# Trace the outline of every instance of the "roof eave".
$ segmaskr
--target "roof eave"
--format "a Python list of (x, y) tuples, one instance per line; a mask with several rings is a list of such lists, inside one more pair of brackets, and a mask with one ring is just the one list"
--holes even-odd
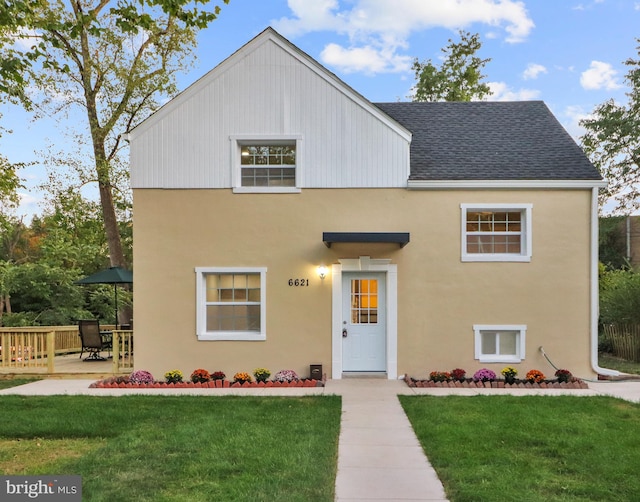
[(423, 190), (446, 189), (581, 189), (604, 188), (607, 186), (607, 182), (603, 180), (408, 180), (407, 189)]

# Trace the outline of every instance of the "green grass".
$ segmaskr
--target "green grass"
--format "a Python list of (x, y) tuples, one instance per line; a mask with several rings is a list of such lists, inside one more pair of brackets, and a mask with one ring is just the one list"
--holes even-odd
[(635, 362), (615, 357), (610, 354), (604, 353), (599, 353), (599, 364), (601, 367), (613, 369), (617, 370), (623, 373), (640, 375), (640, 363)]
[(0, 389), (4, 389), (13, 387), (21, 385), (40, 380), (41, 379), (35, 378), (8, 378), (6, 379), (0, 379)]
[(606, 397), (545, 396), (488, 396), (466, 397), (401, 396), (400, 400), (429, 459), (443, 483), (451, 502), (532, 501), (637, 501), (640, 493), (640, 405)]
[(42, 397), (0, 396), (0, 466), (21, 465), (16, 474), (80, 474), (83, 478), (83, 500), (113, 502), (214, 501), (333, 501), (342, 400), (334, 396), (292, 398), (133, 396), (114, 397), (68, 396)]

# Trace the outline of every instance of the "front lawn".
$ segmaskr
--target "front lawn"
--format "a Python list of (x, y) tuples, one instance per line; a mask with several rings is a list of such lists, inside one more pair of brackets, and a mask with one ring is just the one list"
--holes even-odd
[(10, 378), (0, 378), (0, 389), (10, 388), (37, 381), (41, 379), (37, 378), (25, 378), (14, 377)]
[(550, 396), (487, 396), (465, 397), (401, 396), (400, 400), (429, 459), (443, 483), (451, 502), (532, 501), (636, 501), (640, 492), (640, 414), (640, 405), (606, 397)]
[(80, 474), (83, 479), (83, 500), (113, 502), (147, 501), (151, 502), (174, 501), (333, 501), (341, 407), (341, 398), (333, 396), (288, 398), (280, 397), (125, 396), (120, 397), (68, 396), (35, 397), (0, 396), (0, 472), (7, 474)]

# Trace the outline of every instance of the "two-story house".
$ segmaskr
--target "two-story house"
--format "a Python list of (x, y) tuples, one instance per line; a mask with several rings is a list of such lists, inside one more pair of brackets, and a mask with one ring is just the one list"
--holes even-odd
[(292, 369), (306, 377), (310, 364), (322, 364), (329, 378), (340, 378), (346, 373), (379, 373), (392, 380), (402, 375), (425, 376), (431, 371), (462, 367), (470, 374), (484, 366), (498, 371), (507, 365), (554, 374), (540, 348), (558, 365), (586, 378), (597, 373), (597, 191), (603, 184), (598, 172), (543, 102), (372, 103), (269, 27), (130, 132), (131, 180), (134, 195), (136, 368), (150, 370), (158, 377), (172, 368), (188, 373), (197, 368), (227, 372)]

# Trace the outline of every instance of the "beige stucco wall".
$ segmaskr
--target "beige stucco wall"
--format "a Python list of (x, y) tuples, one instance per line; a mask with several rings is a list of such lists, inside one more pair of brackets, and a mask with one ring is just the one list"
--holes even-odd
[[(331, 265), (341, 258), (390, 258), (398, 269), (398, 373), (424, 378), (431, 371), (465, 368), (469, 375), (484, 365), (498, 372), (505, 364), (483, 365), (474, 359), (473, 324), (527, 324), (526, 358), (518, 367), (521, 374), (535, 367), (552, 376), (554, 371), (538, 350), (541, 345), (557, 366), (568, 368), (577, 376), (593, 376), (590, 366), (589, 298), (590, 190), (480, 191), (412, 191), (401, 189), (305, 189), (299, 194), (234, 194), (229, 190), (168, 190), (138, 189), (134, 191), (134, 306), (136, 347), (135, 368), (150, 370), (158, 379), (169, 369), (180, 369), (187, 375), (197, 368), (223, 371), (230, 377), (236, 372), (267, 366), (273, 372), (290, 367), (307, 377), (309, 364), (323, 364), (324, 373), (331, 376), (331, 275), (322, 282), (314, 271), (319, 264)], [(262, 342), (200, 341), (196, 340), (195, 267), (267, 267), (267, 340)], [(530, 263), (462, 263), (460, 257), (460, 203), (533, 203), (533, 256)], [(322, 231), (357, 231), (410, 232), (411, 242), (404, 248), (386, 244), (336, 244), (328, 249), (322, 242)], [(310, 287), (289, 287), (289, 278), (310, 278)]]

